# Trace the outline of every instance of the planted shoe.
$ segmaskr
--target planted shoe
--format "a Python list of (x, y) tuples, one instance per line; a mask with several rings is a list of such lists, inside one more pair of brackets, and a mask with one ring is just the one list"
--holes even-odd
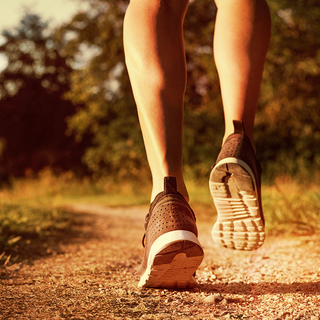
[(139, 283), (139, 287), (170, 288), (180, 288), (193, 287), (197, 284), (193, 276), (203, 259), (203, 250), (197, 238), (198, 235), (195, 216), (189, 205), (182, 195), (177, 191), (176, 178), (172, 177), (164, 177), (164, 191), (158, 194), (155, 199), (151, 204), (145, 222), (145, 234), (143, 238), (143, 244), (145, 248), (144, 257), (138, 273), (141, 277)]
[(218, 156), (216, 163), (211, 171), (209, 183), (210, 191), (217, 210), (217, 220), (212, 230), (212, 237), (215, 242), (225, 247), (240, 250), (254, 250), (260, 247), (263, 243), (265, 239), (265, 234), (264, 227), (265, 223), (263, 213), (261, 199), (261, 167), (257, 160), (249, 138), (245, 134), (242, 121), (233, 121), (234, 125), (234, 133), (227, 138)]

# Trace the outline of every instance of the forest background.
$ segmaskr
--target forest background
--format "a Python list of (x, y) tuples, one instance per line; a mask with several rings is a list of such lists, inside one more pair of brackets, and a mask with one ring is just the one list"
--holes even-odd
[[(7, 57), (8, 65), (0, 74), (0, 177), (3, 185), (10, 183), (13, 177), (34, 176), (48, 167), (55, 174), (70, 172), (77, 177), (107, 178), (116, 181), (132, 181), (151, 180), (135, 106), (125, 65), (122, 37), (123, 20), (128, 1), (88, 0), (91, 9), (77, 14), (67, 23), (53, 31), (40, 17), (29, 12), (15, 29), (1, 31), (6, 40), (0, 47), (0, 53)], [(266, 63), (255, 126), (257, 155), (263, 166), (265, 183), (273, 183), (277, 177), (287, 175), (300, 182), (319, 182), (320, 150), (320, 0), (268, 0), (272, 17), (272, 37)], [(184, 164), (187, 177), (194, 180), (207, 178), (212, 164), (218, 154), (224, 129), (222, 106), (218, 78), (214, 63), (212, 46), (216, 11), (215, 3), (210, 0), (191, 1), (184, 25), (188, 80), (185, 98), (184, 143)]]

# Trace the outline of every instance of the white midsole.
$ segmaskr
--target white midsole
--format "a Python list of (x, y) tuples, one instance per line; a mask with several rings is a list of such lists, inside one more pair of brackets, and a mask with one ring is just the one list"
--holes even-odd
[[(254, 184), (254, 186), (257, 193), (257, 187), (255, 178), (253, 173), (251, 169), (247, 163), (240, 159), (239, 159), (232, 157), (228, 157), (230, 158), (225, 158), (218, 162), (213, 169), (213, 170), (217, 167), (223, 164), (230, 163), (238, 164), (244, 168), (249, 174), (251, 177)], [(258, 193), (257, 194), (258, 196)]]
[(155, 240), (150, 249), (147, 266), (146, 270), (142, 276), (139, 283), (139, 286), (143, 286), (147, 279), (151, 271), (151, 268), (155, 257), (157, 253), (158, 253), (167, 246), (175, 242), (185, 240), (190, 241), (195, 243), (201, 247), (200, 243), (198, 239), (195, 234), (189, 231), (183, 230), (174, 230), (176, 231), (171, 231), (164, 234)]
[(186, 240), (193, 242), (201, 246), (195, 234), (189, 231), (183, 230), (176, 230), (174, 231), (168, 232), (162, 235), (158, 238), (155, 241), (152, 245), (150, 249), (148, 261), (148, 268), (152, 265), (154, 258), (158, 252), (159, 252), (168, 245), (177, 241)]

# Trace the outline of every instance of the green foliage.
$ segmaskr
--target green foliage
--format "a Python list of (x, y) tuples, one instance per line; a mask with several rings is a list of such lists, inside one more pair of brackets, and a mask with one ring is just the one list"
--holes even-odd
[(66, 91), (69, 89), (68, 84), (68, 75), (71, 70), (66, 64), (64, 59), (59, 53), (51, 35), (46, 35), (48, 24), (42, 21), (38, 15), (28, 14), (20, 21), (20, 24), (13, 30), (3, 30), (2, 34), (5, 40), (0, 47), (0, 53), (4, 54), (8, 61), (8, 65), (5, 70), (1, 72), (0, 91), (0, 100), (14, 96), (23, 88), (28, 85), (28, 81), (33, 81), (35, 86), (35, 79), (40, 82), (41, 88), (45, 89), (47, 93), (51, 93), (59, 91)]
[[(68, 119), (70, 133), (74, 132), (79, 142), (87, 134), (92, 136), (91, 145), (86, 151), (83, 160), (95, 175), (113, 175), (121, 178), (125, 176), (138, 179), (142, 176), (146, 176), (147, 166), (140, 128), (137, 119), (137, 115), (129, 81), (124, 64), (124, 55), (122, 41), (122, 23), (126, 7), (123, 1), (114, 2), (106, 1), (93, 1), (91, 10), (86, 13), (81, 13), (75, 16), (71, 22), (59, 30), (57, 34), (57, 39), (64, 44), (63, 53), (68, 56), (74, 57), (73, 65), (75, 69), (71, 78), (71, 89), (67, 96), (76, 104), (84, 106), (73, 116)], [(90, 53), (92, 57), (88, 63), (81, 62), (81, 53), (85, 51)], [(68, 40), (71, 34), (72, 39)]]
[(320, 1), (310, 0), (306, 1), (270, 1), (273, 24), (272, 31), (272, 38), (266, 64), (263, 84), (261, 91), (260, 108), (257, 114), (257, 128), (256, 133), (259, 155), (264, 164), (269, 177), (274, 177), (285, 173), (307, 179), (314, 178), (315, 172), (319, 172), (320, 164), (320, 154), (318, 146), (320, 145), (320, 110), (319, 106), (320, 98), (320, 30), (319, 26), (320, 16)]
[(51, 206), (47, 204), (45, 205), (38, 203), (31, 204), (17, 199), (12, 201), (0, 201), (0, 265), (21, 260), (24, 256), (28, 256), (28, 251), (31, 250), (33, 254), (37, 254), (41, 256), (49, 253), (45, 244), (51, 236), (55, 236), (59, 233), (67, 233), (72, 223), (72, 213), (62, 209)]
[(26, 170), (30, 169), (36, 172), (47, 166), (60, 169), (73, 166), (75, 170), (81, 167), (80, 159), (83, 147), (76, 145), (72, 137), (66, 139), (65, 132), (67, 128), (64, 118), (75, 112), (74, 106), (68, 101), (62, 99), (62, 95), (69, 90), (69, 76), (72, 68), (67, 65), (66, 59), (59, 54), (58, 45), (47, 31), (47, 23), (42, 22), (41, 18), (37, 15), (29, 14), (22, 19), (19, 26), (13, 30), (4, 30), (2, 33), (5, 39), (4, 43), (0, 47), (0, 52), (7, 57), (8, 65), (0, 74), (0, 162), (0, 173), (4, 175), (23, 175)]
[(278, 177), (273, 187), (269, 187), (265, 186), (262, 191), (263, 203), (264, 210), (266, 221), (266, 227), (269, 233), (275, 234), (285, 232), (298, 235), (307, 234), (313, 234), (320, 231), (320, 192), (319, 187), (315, 186), (298, 183), (289, 177)]
[(76, 203), (98, 203), (105, 204), (109, 206), (130, 206), (135, 205), (148, 204), (150, 197), (151, 182), (147, 181), (141, 186), (140, 180), (136, 182), (130, 181), (124, 181), (120, 184), (115, 181), (109, 176), (104, 176), (98, 179), (88, 176), (79, 177), (70, 170), (63, 173), (57, 174), (50, 169), (46, 168), (38, 173), (22, 178), (12, 178), (10, 189), (3, 189), (0, 194), (0, 199), (16, 202), (17, 199), (22, 203), (27, 203), (31, 205), (38, 204), (62, 205)]

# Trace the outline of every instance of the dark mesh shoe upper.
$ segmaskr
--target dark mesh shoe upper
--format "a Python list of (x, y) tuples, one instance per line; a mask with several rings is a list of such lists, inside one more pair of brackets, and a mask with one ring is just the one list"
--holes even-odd
[(257, 160), (249, 138), (245, 134), (243, 125), (242, 121), (233, 120), (235, 130), (234, 134), (229, 135), (224, 144), (217, 158), (216, 163), (217, 164), (222, 160), (230, 157), (242, 160), (250, 167), (255, 177), (258, 188), (260, 188), (261, 167), (259, 162)]
[(233, 120), (235, 130), (234, 134), (229, 135), (224, 144), (219, 154), (217, 159), (216, 164), (220, 161), (225, 158), (231, 157), (235, 158), (240, 159), (247, 163), (253, 172), (256, 178), (260, 177), (261, 171), (261, 167), (255, 156), (254, 150), (253, 149), (249, 138), (245, 134), (243, 125), (242, 121)]
[(155, 199), (151, 204), (145, 222), (145, 229), (146, 231), (143, 240), (143, 244), (145, 248), (145, 253), (142, 268), (145, 268), (149, 254), (150, 248), (156, 239), (168, 232), (178, 230), (184, 230), (192, 232), (197, 236), (198, 234), (195, 220), (195, 216), (187, 201), (184, 198), (177, 190), (176, 183), (176, 178), (172, 177), (165, 177), (164, 185), (164, 191), (158, 194)]

